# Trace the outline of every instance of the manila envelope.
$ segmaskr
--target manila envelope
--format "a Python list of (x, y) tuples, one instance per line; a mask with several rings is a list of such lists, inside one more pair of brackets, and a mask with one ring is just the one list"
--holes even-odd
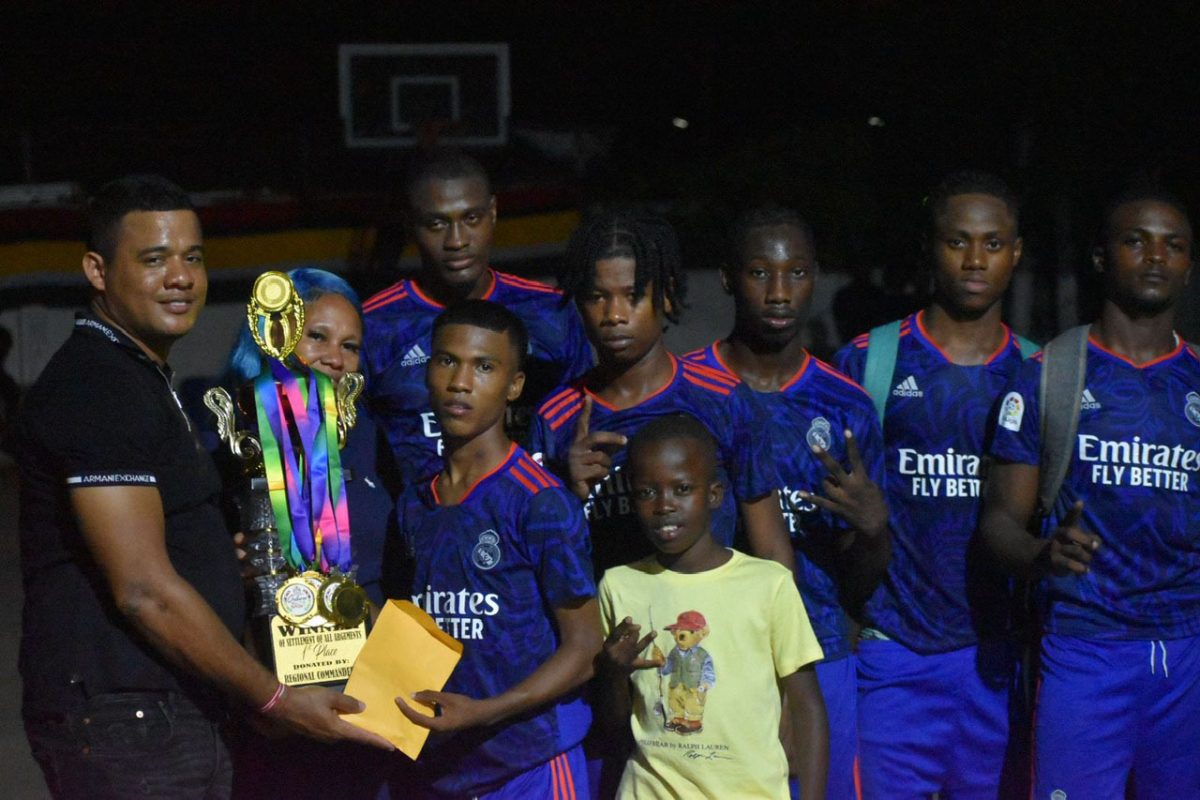
[[(363, 729), (382, 736), (415, 761), (427, 739), (430, 731), (409, 721), (394, 703), (395, 696), (410, 698), (413, 693), (423, 690), (441, 691), (461, 657), (463, 645), (439, 629), (433, 619), (416, 605), (404, 600), (389, 600), (385, 604), (357, 659), (345, 688), (345, 693), (365, 703), (367, 709), (362, 713), (342, 716), (344, 720)], [(426, 713), (425, 706), (409, 702), (419, 713)]]

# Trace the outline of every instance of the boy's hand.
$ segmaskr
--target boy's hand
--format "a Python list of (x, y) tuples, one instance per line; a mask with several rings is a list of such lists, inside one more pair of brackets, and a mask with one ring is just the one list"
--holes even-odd
[(652, 659), (644, 659), (639, 656), (654, 640), (657, 635), (656, 630), (639, 639), (640, 627), (632, 622), (631, 617), (627, 617), (617, 625), (604, 642), (604, 654), (608, 661), (627, 672), (662, 666), (665, 661), (659, 650)]
[(627, 439), (624, 435), (613, 432), (599, 431), (590, 434), (590, 417), (593, 405), (592, 397), (585, 393), (581, 412), (577, 422), (574, 437), (567, 455), (567, 465), (571, 490), (582, 500), (587, 500), (593, 487), (608, 476), (612, 465), (611, 455), (626, 445)]
[(814, 446), (813, 452), (826, 468), (827, 476), (822, 485), (824, 497), (801, 491), (801, 497), (845, 520), (856, 530), (868, 536), (882, 535), (887, 529), (888, 509), (882, 491), (867, 475), (855, 440), (850, 430), (845, 430), (844, 435), (850, 467), (849, 472), (826, 450)]
[(494, 722), (488, 701), (474, 699), (460, 694), (424, 690), (414, 694), (411, 699), (433, 709), (434, 717), (420, 713), (407, 703), (403, 697), (396, 697), (395, 702), (403, 714), (413, 723), (436, 732), (450, 732), (487, 725)]
[(1056, 576), (1082, 575), (1087, 573), (1094, 554), (1101, 546), (1101, 540), (1096, 536), (1087, 532), (1078, 525), (1085, 503), (1080, 499), (1071, 508), (1060, 526), (1056, 528), (1052, 536), (1042, 552), (1045, 567)]

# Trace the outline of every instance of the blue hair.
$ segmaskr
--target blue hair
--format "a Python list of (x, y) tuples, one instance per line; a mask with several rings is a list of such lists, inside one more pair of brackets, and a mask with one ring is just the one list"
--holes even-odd
[[(302, 301), (308, 304), (327, 294), (340, 295), (351, 303), (361, 319), (362, 313), (360, 300), (356, 292), (342, 277), (324, 270), (313, 268), (296, 268), (287, 273)], [(228, 359), (226, 369), (227, 383), (238, 386), (258, 376), (263, 368), (262, 354), (254, 341), (248, 328), (243, 325)]]

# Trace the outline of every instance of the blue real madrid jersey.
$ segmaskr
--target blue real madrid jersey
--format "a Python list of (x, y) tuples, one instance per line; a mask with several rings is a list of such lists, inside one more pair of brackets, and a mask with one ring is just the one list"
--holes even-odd
[[(777, 488), (768, 440), (762, 434), (762, 416), (753, 395), (738, 379), (696, 363), (672, 356), (673, 376), (663, 387), (637, 405), (624, 409), (615, 409), (587, 389), (584, 381), (553, 392), (537, 411), (532, 428), (532, 451), (564, 475), (567, 456), (582, 407), (585, 391), (593, 398), (590, 430), (616, 432), (630, 437), (652, 418), (682, 412), (694, 416), (708, 428), (718, 443), (719, 477), (727, 488), (721, 508), (712, 515), (714, 536), (726, 547), (733, 542), (737, 520), (737, 501), (756, 499)], [(613, 455), (609, 476), (594, 489), (586, 504), (597, 575), (612, 566), (626, 564), (649, 555), (653, 550), (641, 531), (633, 506), (628, 476), (625, 472), (626, 452), (623, 448)]]
[[(433, 321), (445, 308), (422, 292), (414, 280), (404, 279), (363, 303), (365, 329), (363, 362), (369, 406), (384, 429), (405, 485), (440, 470), (441, 432), (430, 407), (425, 381), (426, 365), (431, 353)], [(510, 434), (524, 442), (533, 408), (550, 390), (579, 376), (592, 365), (592, 354), (574, 305), (564, 302), (560, 292), (537, 282), (491, 270), (491, 286), (483, 297), (512, 310), (526, 324), (530, 342), (525, 364), (526, 382), (522, 397), (510, 407)]]
[[(848, 621), (839, 601), (835, 559), (836, 539), (846, 531), (845, 522), (801, 497), (801, 491), (819, 495), (827, 469), (810, 450), (816, 446), (826, 450), (844, 466), (849, 467), (843, 432), (848, 429), (854, 434), (869, 478), (882, 485), (882, 441), (873, 406), (865, 390), (826, 363), (807, 354), (801, 368), (777, 392), (755, 393), (768, 426), (759, 436), (769, 442), (771, 459), (778, 474), (781, 508), (795, 550), (797, 582), (814, 630), (828, 661), (849, 654)], [(722, 361), (714, 344), (685, 356), (731, 377), (736, 375)]]
[[(1006, 329), (1003, 343), (982, 365), (964, 366), (953, 363), (926, 332), (922, 311), (902, 321), (895, 368), (889, 387), (883, 426), (885, 481), (893, 533), (893, 555), (885, 579), (867, 603), (868, 624), (919, 653), (948, 652), (1006, 632), (1008, 624), (1008, 582), (990, 564), (973, 539), (981, 504), (979, 466), (985, 453), (988, 428), (1008, 380), (1021, 364), (1022, 356), (1015, 337)], [(864, 333), (838, 352), (834, 362), (853, 380), (862, 381), (870, 335)]]
[[(412, 600), (434, 618), (440, 628), (463, 643), (463, 655), (444, 690), (479, 699), (498, 695), (528, 677), (555, 652), (560, 641), (552, 610), (595, 595), (585, 521), (580, 502), (514, 443), (502, 464), (478, 481), (456, 505), (441, 505), (435, 480), (408, 487), (398, 505), (398, 528), (415, 563)], [(427, 780), (440, 792), (455, 796), (477, 794), (554, 757), (582, 741), (590, 723), (590, 713), (577, 691), (498, 726), (432, 741), (419, 762)]]
[[(1078, 426), (1071, 461), (1056, 508), (1062, 511), (1080, 499), (1085, 503), (1080, 525), (1103, 541), (1086, 575), (1047, 578), (1038, 586), (1046, 605), (1045, 626), (1050, 632), (1073, 636), (1115, 639), (1169, 639), (1200, 634), (1200, 439), (1200, 361), (1181, 341), (1170, 354), (1140, 366), (1090, 340)], [(1016, 377), (999, 410), (992, 453), (998, 460), (1037, 465), (1040, 445), (1040, 411), (1037, 400), (1041, 364), (1039, 356), (1026, 364)], [(1043, 533), (1050, 533), (1060, 522), (1057, 512), (1045, 519)]]

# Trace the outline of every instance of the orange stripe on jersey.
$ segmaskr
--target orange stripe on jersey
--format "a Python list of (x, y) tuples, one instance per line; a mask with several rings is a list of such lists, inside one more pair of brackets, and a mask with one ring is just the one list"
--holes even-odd
[(685, 370), (684, 376), (686, 380), (693, 384), (717, 393), (723, 396), (727, 396), (732, 393), (732, 387), (719, 384), (707, 381), (703, 376), (690, 373)]
[(553, 486), (554, 482), (548, 475), (543, 468), (538, 465), (530, 456), (526, 455), (520, 458), (518, 462), (527, 473), (531, 476), (544, 488), (549, 488)]
[(708, 347), (703, 347), (684, 354), (682, 358), (689, 360), (697, 361), (703, 358), (707, 351)]
[(407, 296), (407, 290), (403, 281), (376, 294), (364, 302), (362, 307), (364, 312), (366, 312), (388, 304)]
[(813, 358), (814, 362), (820, 370), (854, 388), (865, 395), (867, 394), (866, 390), (859, 384), (849, 377), (839, 371), (835, 368), (819, 359)]
[(514, 464), (510, 470), (510, 474), (515, 478), (532, 494), (538, 494), (539, 488), (531, 479), (523, 474), (523, 472), (519, 469), (517, 464)]
[(546, 417), (553, 416), (574, 398), (579, 397), (579, 392), (573, 388), (567, 388), (545, 401), (538, 410), (538, 413)]
[(854, 789), (856, 800), (862, 800), (862, 791), (859, 756), (856, 753), (853, 763), (853, 777)]
[(563, 758), (564, 772), (566, 780), (568, 793), (568, 800), (576, 800), (577, 796), (575, 786), (573, 773), (571, 769), (569, 760), (564, 753)]
[(565, 786), (559, 762), (561, 756), (556, 756), (549, 761), (551, 775), (552, 787), (552, 796), (553, 800), (565, 800)]
[(520, 288), (524, 288), (548, 294), (561, 295), (561, 291), (544, 283), (497, 271), (496, 275), (498, 280), (503, 283)]
[(715, 369), (706, 365), (695, 362), (685, 361), (684, 364), (685, 371), (726, 384), (731, 387), (735, 386), (740, 382), (738, 378), (730, 373)]
[(563, 424), (574, 416), (583, 406), (581, 398), (564, 410), (565, 412), (548, 421), (552, 430), (558, 430)]
[(513, 467), (514, 474), (519, 472), (524, 479), (534, 484), (535, 492), (548, 487), (548, 484), (544, 483), (544, 479), (529, 469), (528, 465), (519, 460)]

